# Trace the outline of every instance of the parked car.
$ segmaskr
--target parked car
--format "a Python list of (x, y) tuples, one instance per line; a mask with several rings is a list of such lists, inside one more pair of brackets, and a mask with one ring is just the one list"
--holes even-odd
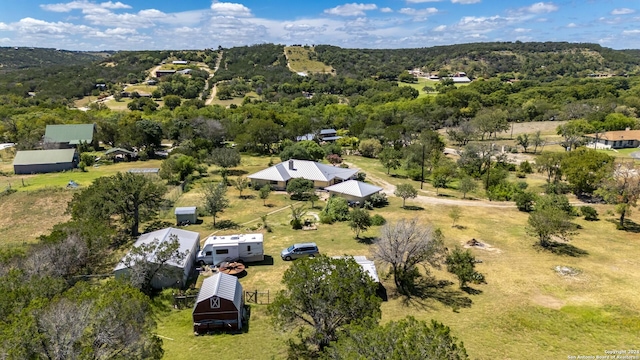
[(298, 243), (300, 244), (295, 244), (281, 251), (281, 259), (288, 261), (299, 258), (304, 257), (313, 257), (319, 254), (318, 246), (314, 243)]

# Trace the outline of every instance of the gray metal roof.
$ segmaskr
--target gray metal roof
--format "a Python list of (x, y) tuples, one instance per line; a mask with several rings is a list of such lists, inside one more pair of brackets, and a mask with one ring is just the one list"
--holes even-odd
[(330, 186), (326, 187), (325, 190), (336, 193), (354, 196), (355, 197), (366, 197), (375, 193), (380, 192), (383, 188), (362, 182), (355, 180), (349, 180), (347, 181)]
[(362, 267), (363, 271), (367, 273), (375, 282), (380, 282), (375, 264), (372, 260), (368, 260), (365, 256), (335, 256), (332, 258), (339, 259), (345, 259), (351, 257)]
[(194, 206), (192, 207), (177, 207), (175, 210), (174, 214), (177, 215), (188, 215), (195, 214), (196, 212), (196, 207)]
[(320, 131), (320, 135), (334, 134), (338, 132), (334, 129), (323, 129), (321, 130)]
[(323, 164), (311, 161), (303, 160), (290, 159), (248, 176), (247, 178), (274, 181), (287, 181), (293, 178), (302, 178), (314, 181), (330, 181), (336, 178), (346, 180), (355, 175), (360, 170), (354, 169), (342, 168)]
[(14, 159), (13, 165), (40, 165), (45, 164), (68, 163), (72, 162), (74, 159), (75, 149), (54, 149), (50, 150), (27, 150), (17, 151), (16, 155)]
[[(148, 244), (157, 239), (159, 240), (159, 244), (165, 242), (170, 241), (172, 235), (176, 235), (178, 239), (179, 245), (178, 251), (182, 253), (187, 253), (187, 256), (180, 262), (168, 261), (166, 264), (181, 268), (185, 267), (185, 260), (189, 258), (189, 253), (195, 248), (197, 248), (196, 243), (199, 243), (200, 238), (200, 234), (196, 232), (173, 228), (174, 227), (170, 227), (140, 235), (134, 246), (134, 248), (143, 244)], [(126, 266), (122, 261), (115, 267), (114, 271), (126, 268)]]
[(205, 279), (204, 279), (195, 305), (203, 301), (208, 301), (208, 299), (214, 296), (233, 302), (235, 306), (239, 311), (242, 307), (242, 301), (243, 289), (237, 278), (235, 276), (219, 272)]
[(46, 142), (61, 143), (80, 144), (81, 142), (90, 143), (92, 142), (94, 133), (96, 128), (96, 124), (69, 124), (65, 125), (47, 125), (44, 138)]

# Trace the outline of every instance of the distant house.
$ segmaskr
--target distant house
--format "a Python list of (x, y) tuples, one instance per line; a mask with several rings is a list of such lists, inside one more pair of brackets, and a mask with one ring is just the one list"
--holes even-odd
[(640, 147), (640, 130), (634, 130), (626, 129), (628, 130), (612, 131), (584, 135), (590, 142), (591, 147), (615, 149), (622, 148), (631, 148)]
[(343, 137), (337, 135), (337, 131), (334, 129), (322, 129), (320, 132), (319, 137), (320, 141), (334, 141), (339, 139)]
[[(195, 268), (195, 260), (199, 250), (200, 238), (200, 233), (189, 231), (169, 227), (167, 228), (147, 233), (140, 236), (134, 245), (134, 247), (153, 242), (156, 238), (159, 242), (159, 245), (172, 240), (173, 236), (177, 237), (179, 244), (178, 252), (186, 253), (186, 257), (180, 261), (164, 263), (168, 270), (161, 274), (157, 274), (152, 280), (151, 286), (156, 289), (160, 289), (170, 287), (183, 287), (187, 281), (191, 273)], [(116, 278), (127, 276), (129, 269), (124, 262), (125, 257), (116, 267), (114, 271)]]
[(454, 76), (449, 78), (452, 79), (454, 83), (469, 83), (472, 81), (466, 76)]
[(189, 61), (181, 60), (176, 60), (171, 62), (173, 63), (171, 64), (176, 65), (188, 65)]
[(254, 186), (262, 186), (266, 184), (277, 190), (285, 190), (287, 185), (288, 181), (294, 178), (302, 178), (313, 181), (315, 188), (324, 188), (346, 180), (353, 179), (359, 170), (357, 169), (340, 168), (311, 161), (291, 159), (248, 176)]
[(53, 149), (49, 150), (35, 150), (17, 151), (13, 164), (15, 174), (26, 174), (45, 173), (65, 171), (74, 169), (77, 165), (79, 161), (78, 155), (75, 149)]
[(242, 329), (243, 320), (246, 318), (242, 285), (235, 276), (220, 272), (204, 279), (192, 312), (194, 332), (197, 334), (205, 333), (212, 330), (238, 330)]
[(157, 81), (153, 79), (148, 79), (150, 80), (146, 80), (145, 83), (148, 85), (156, 85), (157, 83)]
[(78, 145), (84, 143), (89, 144), (96, 148), (98, 147), (98, 142), (96, 136), (97, 129), (96, 124), (69, 124), (65, 125), (47, 125), (45, 131), (44, 142), (49, 147), (61, 149), (74, 148)]
[(383, 190), (381, 187), (376, 186), (355, 180), (349, 180), (330, 186), (323, 188), (331, 194), (342, 197), (351, 202), (358, 202), (362, 204), (374, 194), (378, 193)]
[(115, 147), (116, 148), (111, 148), (106, 151), (105, 151), (104, 155), (110, 158), (113, 158), (114, 162), (123, 161), (130, 161), (136, 158), (137, 158), (137, 153), (132, 151), (127, 150), (127, 149)]
[(156, 73), (155, 72), (157, 78), (161, 78), (162, 76), (173, 75), (176, 73), (176, 70), (157, 70)]
[(144, 175), (152, 175), (159, 176), (159, 172), (161, 170), (158, 168), (132, 168), (127, 171), (130, 173)]
[(176, 224), (182, 224), (186, 223), (191, 224), (195, 224), (197, 221), (197, 207), (193, 206), (191, 207), (177, 207), (174, 212), (176, 219)]

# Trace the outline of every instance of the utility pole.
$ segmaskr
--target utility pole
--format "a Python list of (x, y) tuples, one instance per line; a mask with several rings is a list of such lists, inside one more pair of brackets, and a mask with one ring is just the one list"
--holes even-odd
[(421, 190), (423, 189), (424, 175), (425, 157), (425, 145), (423, 142), (422, 147), (422, 163), (421, 184), (420, 188)]

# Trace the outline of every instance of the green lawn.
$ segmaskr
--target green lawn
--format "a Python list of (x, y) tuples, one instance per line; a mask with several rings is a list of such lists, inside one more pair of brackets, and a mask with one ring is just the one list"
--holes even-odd
[(310, 60), (310, 53), (314, 52), (313, 48), (308, 49), (298, 46), (289, 46), (284, 49), (288, 62), (288, 64), (291, 70), (296, 72), (317, 73), (331, 73), (335, 70), (331, 66), (315, 60)]

